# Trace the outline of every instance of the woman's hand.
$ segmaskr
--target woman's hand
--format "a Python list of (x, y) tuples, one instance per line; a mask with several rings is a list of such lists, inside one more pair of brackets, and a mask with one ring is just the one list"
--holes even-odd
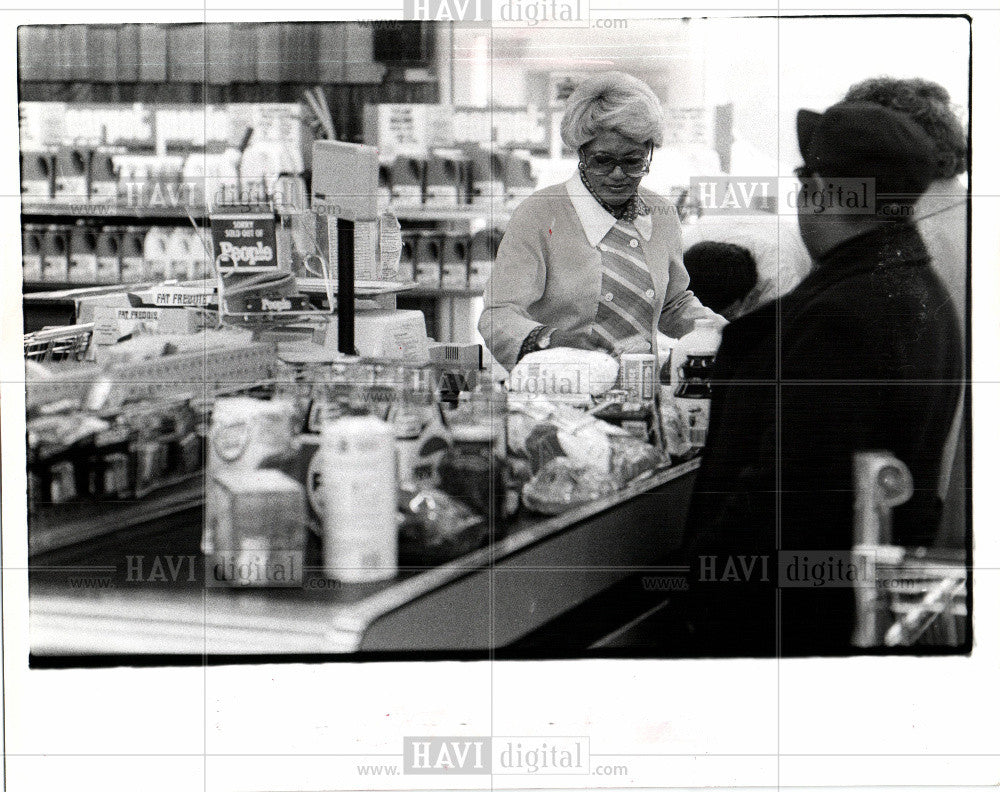
[(651, 349), (651, 345), (649, 337), (637, 334), (621, 340), (615, 345), (614, 354), (618, 355), (632, 353), (650, 353)]
[(567, 347), (588, 350), (597, 350), (606, 352), (614, 355), (614, 350), (599, 336), (592, 332), (574, 331), (568, 331), (557, 329), (550, 335), (550, 347)]

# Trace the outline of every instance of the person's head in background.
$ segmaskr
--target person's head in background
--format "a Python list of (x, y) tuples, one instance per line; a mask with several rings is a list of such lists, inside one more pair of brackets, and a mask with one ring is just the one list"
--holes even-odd
[(644, 82), (624, 72), (608, 71), (587, 79), (576, 88), (569, 98), (561, 124), (561, 136), (566, 145), (578, 153), (581, 176), (594, 196), (611, 207), (623, 207), (636, 193), (642, 179), (648, 172), (653, 148), (662, 144), (665, 119), (659, 99)]
[(907, 115), (872, 102), (841, 102), (820, 113), (803, 109), (797, 114), (797, 136), (804, 163), (796, 172), (801, 184), (797, 200), (799, 226), (803, 242), (814, 260), (819, 261), (828, 251), (847, 240), (874, 230), (911, 222), (915, 212), (915, 205), (940, 170), (941, 157), (932, 138)]
[(696, 243), (684, 252), (684, 264), (690, 278), (689, 287), (701, 300), (702, 304), (731, 321), (747, 311), (747, 299), (758, 283), (757, 264), (749, 249), (733, 243), (714, 241), (702, 241)]
[(948, 91), (936, 83), (919, 78), (901, 79), (886, 77), (874, 77), (852, 85), (845, 96), (844, 102), (871, 102), (907, 115), (921, 127), (934, 142), (940, 159), (936, 162), (935, 178), (944, 180), (953, 178), (965, 172), (968, 166), (968, 139), (962, 123), (955, 113)]

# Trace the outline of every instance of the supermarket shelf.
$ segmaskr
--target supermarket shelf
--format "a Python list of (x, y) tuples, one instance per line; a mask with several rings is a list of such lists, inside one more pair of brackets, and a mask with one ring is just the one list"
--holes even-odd
[(62, 282), (25, 281), (22, 288), (26, 298), (34, 301), (43, 300), (60, 300), (105, 293), (111, 293), (126, 290), (137, 290), (150, 288), (156, 283), (152, 282), (119, 283)]
[[(354, 288), (356, 297), (367, 297), (407, 292), (416, 288), (416, 282), (356, 280)], [(296, 280), (299, 290), (308, 294), (326, 294), (326, 288), (322, 278), (298, 277)], [(333, 279), (333, 292), (337, 293), (337, 280)]]
[[(135, 220), (164, 219), (187, 220), (189, 213), (196, 220), (205, 220), (209, 214), (209, 208), (204, 206), (178, 207), (165, 206), (161, 207), (144, 206), (140, 207), (117, 204), (96, 204), (45, 202), (22, 202), (21, 215), (27, 217), (72, 217), (115, 218)], [(402, 221), (455, 222), (482, 219), (504, 224), (510, 217), (510, 210), (494, 210), (486, 206), (457, 206), (453, 208), (414, 205), (389, 208)]]
[(147, 206), (140, 207), (117, 204), (89, 204), (68, 202), (60, 203), (54, 202), (22, 202), (21, 213), (23, 217), (90, 217), (100, 219), (115, 218), (139, 221), (154, 219), (188, 220), (189, 215), (196, 220), (204, 220), (208, 215), (208, 208), (203, 206), (177, 207), (165, 206), (161, 207)]
[(483, 293), (483, 289), (472, 289), (438, 288), (422, 286), (418, 286), (407, 292), (406, 297), (413, 297), (448, 298), (468, 298), (481, 297)]
[(510, 211), (506, 209), (494, 209), (488, 206), (472, 206), (440, 207), (416, 205), (389, 206), (390, 211), (399, 219), (405, 221), (451, 222), (480, 219), (491, 220), (498, 223), (505, 223), (510, 217)]
[[(159, 285), (158, 282), (149, 282), (118, 284), (106, 284), (26, 281), (23, 287), (27, 299), (31, 301), (53, 301), (125, 290), (134, 291), (149, 289)], [(359, 280), (355, 282), (355, 294), (359, 297), (367, 297), (411, 291), (417, 288), (417, 284), (413, 282)], [(297, 281), (300, 291), (310, 294), (325, 294), (325, 286), (321, 278), (299, 277)], [(180, 281), (168, 285), (173, 287), (210, 288), (214, 290), (214, 280)], [(337, 290), (337, 281), (333, 280), (334, 294)]]

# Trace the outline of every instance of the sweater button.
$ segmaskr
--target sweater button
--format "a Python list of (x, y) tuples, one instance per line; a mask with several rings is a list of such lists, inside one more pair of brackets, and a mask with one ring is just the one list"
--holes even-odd
[(631, 239), (629, 243), (630, 247), (634, 248), (638, 247), (639, 242), (635, 239)]
[(604, 296), (605, 300), (608, 302), (612, 302), (614, 297), (613, 293), (611, 292), (607, 292)]
[(645, 291), (645, 295), (647, 299), (651, 300), (655, 297), (655, 293), (653, 289), (648, 289)]

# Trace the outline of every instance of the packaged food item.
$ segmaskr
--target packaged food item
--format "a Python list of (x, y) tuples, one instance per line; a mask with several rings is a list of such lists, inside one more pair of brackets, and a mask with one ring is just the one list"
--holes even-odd
[(558, 457), (566, 455), (559, 441), (559, 432), (555, 425), (548, 423), (541, 423), (535, 425), (530, 431), (525, 442), (525, 451), (533, 473), (537, 473), (549, 462)]
[(246, 397), (229, 397), (217, 399), (213, 408), (208, 451), (208, 474), (215, 476), (225, 470), (252, 470), (265, 467), (277, 467), (285, 463), (293, 455), (293, 423), (295, 410), (293, 401), (287, 397), (265, 400)]
[(100, 203), (110, 203), (116, 198), (118, 191), (118, 176), (115, 164), (113, 151), (106, 149), (98, 149), (93, 152), (90, 164), (89, 197), (91, 202)]
[(398, 567), (395, 454), (392, 430), (388, 424), (370, 416), (351, 416), (324, 423), (321, 436), (323, 509), (323, 562), (325, 575), (340, 581), (354, 583), (391, 579), (396, 576)]
[(559, 457), (547, 463), (523, 488), (522, 497), (526, 507), (542, 514), (555, 515), (574, 507), (609, 495), (617, 489), (615, 481), (609, 476), (598, 473), (587, 467), (574, 463), (565, 457)]
[(662, 453), (653, 446), (632, 437), (610, 437), (610, 474), (620, 488), (643, 475), (667, 464), (669, 460), (665, 459)]
[(77, 222), (70, 232), (69, 237), (69, 255), (68, 280), (75, 283), (94, 283), (97, 279), (97, 235), (94, 229), (81, 220)]
[(54, 197), (55, 185), (55, 154), (50, 151), (23, 151), (20, 156), (21, 172), (21, 194), (28, 200), (50, 200)]
[(136, 494), (140, 497), (158, 486), (169, 470), (168, 459), (169, 450), (167, 441), (160, 437), (158, 429), (139, 437), (132, 446), (136, 462)]
[(635, 437), (644, 442), (649, 442), (655, 438), (655, 424), (658, 419), (653, 404), (633, 401), (623, 403), (615, 402), (607, 403), (594, 411), (593, 415), (599, 419), (623, 430), (628, 434)]
[[(503, 233), (495, 227), (477, 231), (470, 242), (469, 287), (473, 289), (481, 289), (485, 287), (491, 273), (493, 263)], [(502, 183), (498, 194), (502, 194)]]
[(391, 166), (390, 172), (392, 201), (402, 205), (422, 204), (424, 179), (427, 164), (425, 159), (414, 157), (397, 156)]
[(622, 388), (628, 395), (628, 401), (642, 402), (647, 404), (652, 402), (655, 396), (654, 383), (654, 374), (656, 359), (655, 354), (639, 353), (625, 353), (620, 356), (620, 380)]
[(458, 233), (445, 234), (442, 240), (441, 287), (447, 289), (465, 289), (469, 287), (469, 235)]
[(400, 554), (425, 563), (442, 563), (470, 552), (484, 545), (489, 538), (489, 524), (482, 517), (446, 493), (435, 489), (401, 490), (400, 509), (405, 517), (400, 530)]
[(131, 450), (132, 431), (127, 427), (112, 427), (96, 435), (94, 439), (94, 457), (91, 469), (95, 479), (93, 490), (101, 500), (127, 500), (135, 495), (135, 458)]
[(42, 226), (27, 223), (22, 225), (22, 256), (23, 276), (24, 282), (36, 282), (42, 279), (43, 267), (42, 261), (44, 244), (44, 230)]
[(147, 271), (144, 255), (144, 241), (147, 230), (137, 226), (126, 226), (123, 230), (120, 237), (120, 274), (122, 283), (134, 283), (141, 282), (152, 276)]
[(466, 146), (466, 153), (470, 162), (471, 203), (481, 205), (490, 205), (492, 201), (504, 199), (504, 155), (477, 144)]
[(143, 254), (146, 270), (146, 277), (152, 280), (161, 281), (171, 277), (172, 268), (170, 244), (170, 233), (169, 229), (153, 225), (146, 233), (143, 246)]
[(64, 282), (68, 280), (69, 264), (69, 251), (68, 236), (64, 227), (57, 225), (49, 225), (46, 231), (43, 244), (42, 271), (42, 280), (52, 282)]
[(427, 427), (440, 423), (440, 408), (437, 401), (434, 370), (429, 367), (409, 367), (403, 366), (396, 369), (396, 390), (388, 416), (396, 441), (398, 484), (403, 489), (417, 489), (429, 483), (431, 478), (425, 468), (425, 463), (421, 451), (423, 445), (421, 439)]
[(506, 404), (504, 391), (488, 384), (478, 391), (461, 393), (458, 408), (445, 414), (452, 439), (452, 447), (445, 452), (440, 463), (441, 488), (484, 516), (492, 516), (497, 523), (501, 523), (507, 515), (505, 470), (506, 448)]
[(680, 381), (674, 392), (674, 402), (685, 421), (692, 448), (699, 449), (704, 447), (707, 435), (711, 401), (711, 385), (710, 380), (714, 362), (714, 356), (688, 355), (686, 361), (680, 368)]
[(402, 236), (400, 222), (392, 212), (384, 212), (380, 214), (378, 225), (378, 270), (375, 277), (379, 280), (388, 281), (396, 280), (399, 274), (400, 261), (402, 253)]
[(424, 199), (426, 204), (430, 205), (455, 207), (460, 203), (464, 203), (468, 197), (468, 187), (467, 182), (469, 174), (468, 161), (460, 150), (438, 150), (431, 153), (426, 165)]
[(442, 272), (441, 265), (442, 258), (441, 254), (442, 240), (441, 235), (430, 232), (424, 232), (417, 237), (414, 257), (415, 279), (420, 285), (430, 288), (439, 288), (441, 284), (441, 276)]
[(55, 196), (57, 200), (81, 203), (88, 201), (88, 179), (91, 153), (90, 149), (73, 146), (61, 146), (56, 157)]
[[(294, 403), (290, 398), (278, 398), (268, 401), (243, 397), (230, 397), (217, 399), (213, 407), (206, 452), (208, 477), (216, 478), (227, 472), (246, 473), (263, 468), (277, 468), (290, 464), (294, 455), (293, 435)], [(215, 544), (215, 537), (208, 532), (212, 524), (206, 520), (202, 543), (202, 551), (208, 553)]]
[(688, 458), (692, 451), (687, 423), (678, 406), (670, 396), (662, 401), (659, 409), (660, 413), (661, 429), (665, 451), (675, 460), (682, 460)]
[(192, 230), (184, 227), (177, 227), (171, 231), (166, 241), (168, 262), (167, 277), (180, 280), (188, 280), (191, 276), (195, 255), (200, 252), (200, 243), (194, 236)]
[(512, 370), (508, 382), (512, 400), (532, 399), (541, 396), (548, 400), (561, 403), (590, 406), (592, 397), (598, 397), (614, 387), (619, 373), (619, 365), (617, 360), (604, 352), (560, 347), (538, 351), (524, 356)]
[(120, 230), (115, 228), (106, 226), (100, 229), (97, 236), (96, 247), (97, 271), (97, 283), (118, 283), (121, 277), (120, 262)]
[(671, 369), (671, 376), (670, 383), (675, 389), (680, 383), (680, 367), (685, 364), (689, 356), (704, 357), (713, 359), (721, 342), (721, 331), (717, 321), (707, 318), (695, 319), (694, 329), (675, 342), (672, 348), (670, 357)]
[(206, 552), (210, 555), (207, 572), (209, 584), (225, 582), (236, 586), (289, 586), (301, 584), (306, 540), (305, 500), (301, 485), (282, 472), (275, 470), (257, 470), (253, 472), (230, 470), (209, 478), (206, 490), (205, 519), (205, 535), (215, 539)]

